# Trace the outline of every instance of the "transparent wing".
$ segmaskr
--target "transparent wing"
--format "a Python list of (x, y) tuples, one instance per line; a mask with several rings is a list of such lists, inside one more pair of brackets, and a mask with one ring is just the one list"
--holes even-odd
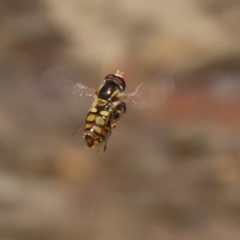
[(53, 66), (45, 71), (42, 75), (41, 78), (41, 84), (44, 89), (45, 90), (50, 93), (53, 94), (57, 94), (63, 96), (70, 95), (72, 92), (73, 87), (75, 83), (74, 84), (74, 79), (70, 71), (66, 70), (65, 68)]
[(87, 77), (85, 74), (73, 75), (72, 71), (69, 71), (68, 69), (61, 67), (53, 67), (48, 69), (43, 73), (43, 74), (41, 78), (41, 83), (44, 88), (45, 89), (49, 92), (57, 94), (64, 96), (69, 95), (73, 93), (78, 94), (81, 96), (88, 96), (92, 97), (96, 94), (96, 90), (88, 87), (84, 85), (80, 82), (83, 78)]
[(117, 96), (123, 101), (132, 103), (135, 107), (140, 108), (146, 108), (155, 107), (160, 105), (164, 103), (167, 98), (171, 95), (174, 89), (174, 81), (169, 77), (159, 77), (154, 81), (148, 82), (144, 82), (139, 85), (134, 92), (127, 94), (129, 93), (122, 93)]
[(81, 96), (86, 96), (91, 97), (95, 96), (97, 91), (91, 88), (89, 88), (83, 85), (83, 84), (79, 82), (77, 83), (73, 86), (73, 93), (78, 94)]

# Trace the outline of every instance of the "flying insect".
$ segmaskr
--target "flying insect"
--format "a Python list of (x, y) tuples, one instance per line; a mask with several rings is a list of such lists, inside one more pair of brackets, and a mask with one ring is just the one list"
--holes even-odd
[(78, 92), (81, 95), (94, 96), (94, 101), (88, 113), (86, 118), (86, 122), (83, 134), (83, 138), (85, 139), (86, 143), (89, 148), (93, 148), (98, 146), (102, 143), (104, 143), (104, 152), (107, 148), (107, 142), (113, 130), (117, 125), (120, 120), (126, 112), (127, 107), (125, 102), (129, 96), (123, 93), (126, 87), (125, 81), (122, 76), (122, 72), (118, 71), (114, 74), (110, 74), (106, 76), (103, 83), (98, 90), (94, 90), (86, 87), (80, 83), (77, 83), (74, 87), (74, 92)]
[[(126, 103), (131, 101), (134, 105), (144, 107), (144, 105), (149, 104), (155, 100), (160, 94), (162, 99), (169, 89), (169, 86), (167, 85), (163, 88), (159, 89), (158, 87), (150, 88), (143, 84), (139, 85), (134, 92), (129, 94), (125, 93), (126, 83), (123, 77), (123, 72), (118, 71), (114, 74), (110, 74), (106, 76), (101, 86), (96, 90), (87, 87), (80, 83), (76, 83), (74, 87), (74, 92), (80, 95), (91, 96), (95, 98), (92, 105), (86, 116), (86, 121), (83, 134), (83, 138), (86, 140), (87, 147), (92, 148), (98, 147), (104, 142), (104, 151), (106, 151), (109, 138), (112, 134), (112, 130), (117, 126), (119, 122), (126, 112), (127, 108)], [(162, 95), (160, 91), (162, 91)]]

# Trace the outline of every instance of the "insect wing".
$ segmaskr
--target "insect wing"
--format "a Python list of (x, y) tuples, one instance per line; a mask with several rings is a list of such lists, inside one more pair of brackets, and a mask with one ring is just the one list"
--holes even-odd
[(119, 94), (119, 98), (123, 101), (132, 103), (135, 107), (142, 109), (145, 108), (149, 108), (158, 106), (164, 103), (167, 98), (171, 95), (174, 89), (174, 81), (169, 77), (160, 77), (155, 79), (155, 81), (148, 82), (144, 82), (136, 88), (136, 90), (130, 94), (124, 93)]
[(81, 96), (85, 96), (92, 97), (96, 95), (97, 91), (91, 88), (89, 88), (85, 86), (82, 83), (78, 82), (80, 83), (76, 83), (73, 87), (73, 93), (78, 94)]
[(41, 78), (41, 84), (43, 88), (43, 89), (52, 94), (57, 94), (63, 97), (64, 97), (71, 94), (72, 92), (73, 87), (75, 83), (74, 82), (73, 77), (70, 72), (63, 68), (54, 66), (45, 71), (42, 75)]
[(85, 76), (74, 76), (72, 72), (72, 71), (69, 70), (63, 67), (57, 67), (53, 66), (45, 71), (42, 76), (41, 79), (41, 84), (44, 89), (51, 93), (58, 94), (61, 96), (65, 96), (70, 95), (73, 93), (78, 94), (81, 96), (88, 96), (92, 97), (96, 94), (96, 90), (89, 88), (85, 86), (80, 82), (79, 83), (79, 78), (80, 80)]

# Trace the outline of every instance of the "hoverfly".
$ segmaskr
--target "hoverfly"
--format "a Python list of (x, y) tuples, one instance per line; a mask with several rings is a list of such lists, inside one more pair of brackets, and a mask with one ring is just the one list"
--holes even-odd
[[(93, 103), (87, 114), (83, 133), (83, 137), (86, 142), (87, 147), (91, 148), (100, 147), (104, 143), (104, 151), (106, 151), (109, 138), (112, 134), (112, 130), (117, 126), (119, 122), (126, 112), (127, 108), (126, 103), (130, 102), (136, 107), (143, 108), (160, 105), (169, 95), (172, 91), (174, 86), (173, 82), (171, 78), (161, 77), (157, 78), (153, 84), (147, 83), (142, 83), (131, 93), (125, 93), (126, 83), (123, 77), (123, 72), (118, 71), (114, 74), (110, 74), (106, 76), (101, 86), (97, 90), (85, 86), (80, 82), (72, 84), (64, 84), (68, 82), (68, 78), (54, 68), (46, 71), (42, 78), (47, 85), (50, 85), (53, 90), (58, 89), (65, 91), (65, 90), (73, 92), (81, 96), (88, 96), (94, 98)], [(81, 129), (80, 127), (73, 135)]]
[[(89, 88), (85, 86), (80, 83), (75, 84), (74, 88), (74, 92), (81, 95), (90, 96), (94, 96), (94, 101), (86, 117), (86, 121), (83, 134), (83, 138), (85, 139), (86, 143), (89, 148), (94, 148), (99, 146), (104, 142), (104, 152), (107, 148), (107, 143), (112, 131), (117, 125), (126, 112), (127, 108), (126, 103), (130, 101), (134, 104), (138, 106), (146, 104), (150, 102), (147, 98), (150, 93), (151, 100), (155, 99), (154, 94), (159, 96), (159, 93), (163, 99), (164, 96), (158, 91), (163, 91), (163, 93), (167, 93), (166, 89), (158, 89), (155, 85), (154, 89), (150, 89), (142, 84), (138, 86), (134, 92), (129, 94), (125, 93), (126, 84), (123, 78), (123, 73), (118, 70), (115, 74), (110, 74), (106, 76), (102, 85), (96, 90)], [(149, 90), (147, 94), (145, 90)]]
[(125, 102), (129, 99), (130, 95), (125, 94), (124, 91), (126, 87), (126, 83), (122, 76), (122, 72), (118, 71), (114, 74), (110, 74), (106, 76), (103, 83), (96, 92), (95, 91), (82, 85), (81, 83), (77, 83), (74, 87), (74, 92), (78, 92), (81, 95), (94, 96), (94, 101), (88, 113), (86, 118), (86, 122), (83, 134), (83, 138), (85, 139), (86, 143), (89, 148), (93, 148), (99, 146), (104, 141), (104, 152), (107, 148), (107, 142), (112, 132), (112, 129), (115, 128), (120, 120), (126, 112), (127, 107)]

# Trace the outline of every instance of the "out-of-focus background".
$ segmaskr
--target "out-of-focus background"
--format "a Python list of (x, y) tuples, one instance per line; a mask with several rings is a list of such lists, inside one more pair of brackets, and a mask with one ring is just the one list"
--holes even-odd
[[(76, 240), (109, 240), (210, 239), (215, 240), (240, 238), (240, 37), (240, 0), (150, 0), (146, 1), (128, 0), (115, 1), (111, 0), (34, 0), (0, 0), (0, 240)], [(175, 91), (161, 106), (140, 110), (129, 106), (126, 114), (113, 133), (109, 147), (105, 153), (87, 149), (80, 130), (69, 143), (70, 134), (83, 125), (93, 99), (67, 93), (68, 85), (73, 79), (95, 89), (107, 74), (114, 73), (117, 69), (124, 70), (128, 93), (132, 91), (143, 81), (156, 85), (162, 75), (171, 76), (175, 83)]]

